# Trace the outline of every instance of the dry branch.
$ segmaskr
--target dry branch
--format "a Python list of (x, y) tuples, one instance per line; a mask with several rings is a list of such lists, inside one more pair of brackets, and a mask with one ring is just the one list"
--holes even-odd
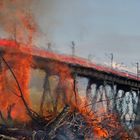
[(4, 135), (0, 135), (0, 139), (3, 140), (19, 140), (17, 138), (6, 136)]
[(56, 131), (60, 126), (61, 128), (61, 123), (63, 123), (65, 119), (68, 115), (70, 110), (70, 107), (66, 105), (62, 111), (58, 116), (45, 126), (45, 130), (47, 131), (47, 135), (48, 139), (49, 140), (53, 139), (55, 136)]
[(27, 130), (23, 129), (13, 128), (1, 128), (0, 126), (0, 135), (4, 135), (10, 137), (19, 137), (17, 136), (26, 137), (32, 137), (32, 131)]

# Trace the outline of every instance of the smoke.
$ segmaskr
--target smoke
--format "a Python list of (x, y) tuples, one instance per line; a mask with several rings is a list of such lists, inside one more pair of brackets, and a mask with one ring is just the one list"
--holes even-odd
[[(40, 42), (43, 42), (44, 41), (46, 43), (39, 44), (41, 45), (46, 44), (47, 39), (49, 42), (53, 42), (57, 44), (57, 48), (61, 49), (61, 51), (64, 51), (66, 49), (66, 52), (69, 50), (65, 47), (70, 47), (71, 43), (69, 42), (73, 41), (78, 42), (78, 43), (85, 40), (87, 37), (89, 27), (85, 21), (86, 16), (87, 18), (88, 13), (89, 12), (85, 9), (89, 7), (90, 8), (87, 3), (83, 0), (76, 0), (78, 1), (70, 0), (72, 1), (64, 0), (59, 0), (61, 1), (53, 0), (40, 0), (38, 5), (34, 6), (37, 7), (33, 9), (37, 10), (35, 12), (36, 17), (37, 15), (37, 20), (41, 28), (43, 36), (44, 35), (45, 36), (43, 41), (42, 37)], [(82, 1), (82, 5), (81, 3)], [(63, 48), (62, 46), (63, 44)]]
[(30, 43), (32, 42), (34, 37), (37, 33), (38, 29), (38, 27), (34, 19), (34, 17), (32, 11), (32, 6), (31, 8), (33, 1), (31, 0), (1, 0), (0, 3), (0, 25), (1, 29), (5, 31), (9, 36), (11, 38), (13, 38), (21, 42), (21, 41), (26, 43)]
[[(62, 42), (67, 43), (68, 43), (74, 40), (74, 41), (83, 40), (87, 31), (87, 26), (86, 28), (83, 24), (84, 20), (83, 20), (86, 14), (83, 5), (81, 8), (80, 3), (82, 3), (78, 0), (77, 2), (60, 0), (60, 3), (56, 0), (5, 0), (1, 0), (0, 3), (0, 29), (7, 33), (9, 38), (15, 39), (21, 42), (26, 42), (26, 43), (34, 41), (37, 46), (42, 46), (42, 44), (45, 48), (48, 42), (56, 42), (58, 47)], [(61, 49), (64, 50), (64, 48)], [(35, 20), (36, 17), (36, 22)], [(67, 33), (67, 38), (66, 36)]]

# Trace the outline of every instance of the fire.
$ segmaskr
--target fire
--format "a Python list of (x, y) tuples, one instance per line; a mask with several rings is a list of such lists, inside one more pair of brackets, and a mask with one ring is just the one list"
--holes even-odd
[(78, 103), (80, 104), (76, 105), (76, 107), (78, 110), (83, 116), (87, 122), (91, 127), (93, 130), (93, 132), (95, 136), (97, 139), (102, 138), (107, 138), (108, 136), (108, 132), (101, 126), (100, 125), (100, 121), (91, 110), (89, 107), (85, 107), (88, 103), (87, 104), (87, 100), (88, 99), (84, 98), (80, 100), (82, 101)]
[[(20, 85), (21, 90), (23, 94), (24, 98), (29, 106), (31, 106), (31, 104), (28, 87), (30, 80), (31, 65), (32, 61), (32, 57), (31, 55), (27, 55), (21, 54), (21, 47), (19, 43), (16, 43), (19, 41), (23, 43), (27, 48), (32, 45), (33, 41), (34, 36), (35, 37), (38, 28), (33, 16), (31, 12), (30, 6), (32, 1), (30, 0), (1, 0), (0, 3), (0, 24), (3, 30), (7, 33), (9, 37), (14, 39), (16, 41), (6, 40), (1, 40), (0, 42), (0, 46), (9, 46), (12, 48), (7, 51), (2, 54), (1, 54), (11, 68), (17, 79), (17, 82), (16, 81), (9, 69), (3, 61), (1, 59), (1, 65), (2, 65), (0, 77), (0, 110), (2, 113), (4, 117), (8, 116), (8, 110), (9, 106), (11, 108), (9, 114), (12, 118), (13, 119), (20, 121), (25, 121), (29, 120), (29, 118), (26, 110), (22, 100), (21, 101), (20, 92), (17, 83)], [(13, 52), (13, 48), (14, 46), (14, 50)]]
[[(21, 121), (26, 121), (29, 119), (25, 108), (23, 102), (19, 96), (20, 96), (20, 92), (18, 88), (17, 84), (13, 76), (5, 64), (1, 61), (2, 65), (0, 77), (1, 81), (0, 80), (1, 85), (0, 90), (0, 105), (1, 111), (5, 117), (6, 115), (7, 117), (7, 111), (8, 107), (14, 104), (14, 105), (11, 111), (11, 115), (12, 119), (15, 119)], [(3, 56), (10, 66), (16, 76), (22, 91), (25, 99), (28, 105), (32, 105), (31, 104), (29, 97), (28, 85), (30, 80), (30, 71), (31, 67), (30, 66), (32, 61), (32, 57), (31, 56), (27, 56), (21, 55), (20, 50), (16, 50), (18, 51), (14, 54), (5, 53)]]
[[(9, 46), (12, 48), (1, 54), (8, 64), (14, 73), (17, 79), (17, 82), (15, 78), (5, 63), (1, 60), (0, 75), (0, 110), (3, 115), (8, 118), (8, 115), (11, 115), (12, 119), (17, 120), (23, 122), (27, 121), (30, 119), (27, 113), (26, 108), (21, 96), (17, 83), (19, 83), (20, 87), (27, 104), (31, 107), (31, 102), (30, 100), (28, 87), (30, 80), (31, 66), (33, 62), (31, 55), (26, 55), (22, 52), (22, 48), (18, 42), (19, 41), (23, 43), (27, 47), (32, 46), (34, 34), (38, 33), (37, 32), (37, 26), (33, 18), (32, 14), (22, 7), (23, 4), (27, 5), (26, 4), (32, 1), (24, 0), (1, 0), (0, 7), (0, 23), (5, 31), (11, 36), (17, 41), (4, 40), (0, 40), (0, 46)], [(106, 128), (102, 127), (101, 122), (102, 124), (102, 119), (97, 118), (93, 111), (92, 111), (90, 107), (83, 107), (88, 104), (88, 99), (81, 97), (77, 91), (75, 87), (75, 82), (70, 70), (67, 65), (62, 66), (57, 63), (54, 64), (49, 65), (50, 71), (48, 72), (57, 74), (60, 78), (59, 83), (61, 89), (62, 89), (63, 93), (56, 93), (55, 100), (56, 106), (54, 111), (59, 112), (67, 103), (71, 107), (71, 111), (75, 110), (79, 111), (81, 115), (85, 118), (86, 122), (90, 125), (96, 138), (96, 139), (109, 138), (109, 133)], [(111, 127), (116, 127), (114, 122), (116, 121), (115, 117), (111, 115), (105, 116), (113, 120), (114, 125), (111, 125)], [(15, 26), (16, 30), (12, 27)], [(31, 48), (27, 50), (33, 50)], [(12, 50), (14, 46), (14, 51)], [(45, 107), (49, 110), (49, 108)], [(112, 133), (114, 132), (109, 132)]]

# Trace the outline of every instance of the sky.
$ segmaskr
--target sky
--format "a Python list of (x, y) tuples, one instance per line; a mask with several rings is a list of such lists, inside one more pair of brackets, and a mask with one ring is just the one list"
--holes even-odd
[(39, 31), (40, 33), (38, 37), (37, 43), (38, 47), (47, 48), (47, 43), (50, 42), (52, 43), (52, 48), (60, 53), (71, 54), (72, 52), (72, 46), (71, 42), (74, 41), (75, 43), (75, 55), (81, 57), (88, 58), (89, 55), (92, 56), (92, 61), (103, 63), (110, 63), (110, 59), (109, 56), (112, 52), (114, 56), (114, 62), (119, 63), (125, 63), (129, 68), (134, 67), (133, 63), (140, 61), (140, 54), (139, 56), (140, 48), (140, 7), (140, 0), (35, 0), (38, 2), (33, 4), (33, 10), (37, 23), (40, 26)]
[[(88, 55), (92, 55), (92, 59), (103, 62), (104, 61), (109, 61), (108, 55), (113, 52), (114, 56), (114, 60), (118, 63), (124, 63), (130, 67), (132, 67), (131, 64), (136, 62), (140, 60), (140, 54), (139, 56), (140, 48), (140, 14), (139, 16), (140, 10), (140, 0), (116, 0), (118, 1), (112, 0), (41, 0), (37, 6), (38, 13), (37, 18), (38, 19), (41, 31), (45, 35), (44, 39), (52, 43), (52, 47), (62, 53), (67, 53), (71, 54), (71, 41), (75, 41), (75, 48), (76, 52), (75, 52), (77, 56), (88, 58)], [(44, 43), (41, 47), (45, 47), (46, 44)]]

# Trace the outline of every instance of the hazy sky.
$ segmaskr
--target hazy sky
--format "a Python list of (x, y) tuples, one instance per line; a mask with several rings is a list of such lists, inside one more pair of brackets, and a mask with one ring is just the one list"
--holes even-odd
[(55, 48), (61, 52), (71, 53), (70, 47), (71, 45), (71, 41), (75, 41), (76, 45), (76, 54), (81, 56), (86, 57), (90, 54), (94, 56), (98, 60), (104, 60), (108, 61), (108, 58), (103, 54), (108, 53), (114, 53), (114, 59), (119, 62), (131, 63), (140, 60), (139, 51), (140, 53), (140, 7), (140, 0), (41, 0), (37, 7), (38, 15), (38, 20), (41, 27), (41, 31), (47, 35), (47, 40), (53, 42)]

